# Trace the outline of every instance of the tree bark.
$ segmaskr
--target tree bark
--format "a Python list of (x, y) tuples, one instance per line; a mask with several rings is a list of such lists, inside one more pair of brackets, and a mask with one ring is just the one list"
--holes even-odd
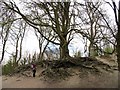
[(117, 41), (117, 56), (118, 68), (119, 72), (120, 70), (120, 2), (119, 0), (119, 4), (118, 17), (118, 29), (116, 41)]
[(16, 46), (14, 58), (14, 67), (18, 66), (18, 60), (17, 62), (18, 54), (18, 47), (19, 37), (17, 36)]
[(92, 57), (94, 56), (94, 51), (95, 53), (93, 43), (90, 42), (89, 51), (89, 56)]
[(67, 36), (64, 36), (64, 39), (60, 39), (60, 59), (64, 59), (70, 57), (69, 53), (68, 44), (67, 40), (66, 39)]
[(3, 44), (2, 52), (2, 56), (0, 61), (0, 65), (1, 64), (4, 58), (5, 51), (6, 41), (8, 40), (5, 40)]
[(19, 58), (17, 62), (17, 63), (21, 60), (22, 54), (22, 49), (23, 45), (22, 47), (24, 37), (25, 35), (26, 25), (25, 23), (25, 28), (24, 26), (23, 30), (24, 28), (23, 33), (20, 34), (21, 38), (20, 45)]
[(2, 52), (1, 61), (0, 59), (0, 64), (1, 64), (4, 58), (5, 51), (6, 43), (8, 39), (10, 29), (9, 31), (9, 27), (10, 28), (9, 26), (6, 32), (6, 33), (3, 44)]

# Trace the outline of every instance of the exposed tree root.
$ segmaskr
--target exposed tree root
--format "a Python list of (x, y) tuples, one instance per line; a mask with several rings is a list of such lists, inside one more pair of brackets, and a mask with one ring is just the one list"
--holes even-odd
[[(40, 62), (37, 62), (37, 63), (39, 66), (40, 67), (46, 68), (39, 74), (45, 77), (46, 78), (50, 78), (57, 79), (55, 78), (59, 79), (57, 78), (62, 79), (64, 79), (70, 76), (71, 74), (72, 76), (72, 71), (69, 69), (73, 67), (77, 67), (81, 70), (79, 71), (82, 72), (84, 71), (88, 73), (88, 72), (93, 73), (91, 72), (95, 73), (99, 73), (103, 71), (103, 70), (109, 72), (107, 71), (111, 72), (115, 69), (114, 68), (107, 64), (102, 62), (103, 61), (100, 61), (95, 58), (86, 57), (72, 58), (71, 56), (71, 58), (63, 60), (54, 60), (52, 61), (44, 60)], [(30, 65), (24, 65), (26, 66), (21, 66), (16, 68), (14, 72), (15, 73), (19, 73), (26, 74), (22, 72), (29, 71), (30, 69)], [(23, 75), (25, 76), (29, 76), (27, 72), (27, 75)]]

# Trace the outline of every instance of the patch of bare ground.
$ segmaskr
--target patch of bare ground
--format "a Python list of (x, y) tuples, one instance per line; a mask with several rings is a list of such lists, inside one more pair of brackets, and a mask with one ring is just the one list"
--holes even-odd
[[(32, 77), (32, 75), (31, 71), (25, 71), (21, 73), (19, 73), (13, 76), (3, 76), (2, 83), (3, 88), (118, 88), (118, 75), (117, 64), (116, 64), (112, 62), (114, 64), (110, 64), (108, 60), (101, 60), (97, 59), (101, 62), (94, 61), (92, 60), (87, 63), (88, 61), (86, 60), (87, 62), (83, 61), (85, 62), (80, 66), (71, 67), (63, 68), (64, 67), (56, 68), (50, 68), (44, 69), (46, 68), (40, 68), (40, 66), (37, 70), (37, 73), (35, 78)], [(111, 68), (111, 66), (115, 66), (115, 68)], [(101, 63), (102, 62), (104, 63)]]
[(42, 78), (44, 77), (38, 77), (38, 76), (34, 78), (32, 77), (22, 77), (24, 76), (20, 77), (16, 76), (9, 77), (3, 76), (3, 88), (117, 88), (118, 86), (118, 73), (119, 72), (115, 71), (112, 73), (107, 73), (109, 72), (99, 74), (85, 73), (84, 74), (78, 71), (80, 70), (78, 68), (75, 73), (71, 76), (63, 80), (55, 81), (51, 81), (53, 80), (49, 81)]

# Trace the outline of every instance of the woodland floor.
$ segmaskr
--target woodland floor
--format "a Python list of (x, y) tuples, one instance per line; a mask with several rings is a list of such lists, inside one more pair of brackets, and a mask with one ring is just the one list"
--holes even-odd
[[(29, 76), (21, 75), (22, 74), (17, 74), (13, 76), (2, 76), (2, 88), (118, 88), (118, 70), (113, 70), (107, 71), (103, 69), (98, 68), (102, 72), (97, 73), (93, 71), (87, 72), (89, 70), (78, 67), (74, 67), (70, 68), (67, 68), (72, 71), (70, 76), (66, 77), (68, 78), (53, 80), (52, 78), (48, 78), (50, 79), (44, 77), (44, 75), (40, 75), (40, 73), (45, 69), (43, 68), (38, 68), (37, 70), (36, 77), (34, 78), (32, 77), (32, 73), (31, 71), (27, 71), (25, 72), (29, 74)], [(101, 60), (103, 62), (108, 64), (112, 66), (113, 64), (113, 66), (117, 66), (115, 62), (116, 61), (109, 60), (105, 58), (101, 58), (103, 59), (98, 59)]]

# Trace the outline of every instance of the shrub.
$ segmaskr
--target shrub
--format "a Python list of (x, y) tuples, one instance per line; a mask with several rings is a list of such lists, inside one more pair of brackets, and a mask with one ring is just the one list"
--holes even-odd
[(13, 73), (14, 69), (13, 63), (12, 60), (9, 60), (6, 65), (3, 65), (2, 68), (2, 74), (5, 75), (9, 75)]
[(108, 55), (107, 56), (110, 54), (112, 54), (113, 50), (114, 49), (110, 46), (106, 46), (104, 49), (104, 55)]

